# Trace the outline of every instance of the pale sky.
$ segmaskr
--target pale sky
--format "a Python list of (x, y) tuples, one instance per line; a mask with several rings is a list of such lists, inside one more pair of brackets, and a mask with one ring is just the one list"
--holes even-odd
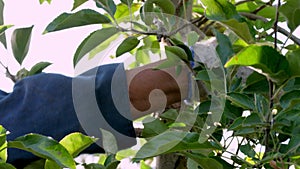
[[(54, 63), (45, 70), (47, 72), (61, 73), (66, 75), (73, 76), (74, 72), (72, 59), (76, 49), (85, 37), (99, 26), (92, 26), (70, 29), (42, 35), (42, 33), (45, 29), (48, 23), (63, 12), (70, 12), (72, 6), (73, 0), (53, 0), (50, 6), (46, 3), (40, 5), (38, 0), (28, 0), (24, 1), (16, 0), (5, 0), (4, 15), (4, 20), (5, 24), (13, 24), (14, 26), (6, 31), (8, 47), (7, 51), (0, 45), (0, 61), (10, 68), (11, 73), (16, 73), (20, 68), (17, 63), (13, 58), (13, 57), (10, 45), (10, 39), (12, 31), (16, 28), (34, 26), (32, 34), (32, 39), (29, 52), (23, 63), (22, 67), (25, 67), (29, 69), (36, 63), (42, 61), (46, 61)], [(11, 92), (13, 84), (4, 74), (5, 71), (1, 66), (0, 71), (0, 89)], [(93, 0), (81, 6), (84, 8), (94, 5)]]

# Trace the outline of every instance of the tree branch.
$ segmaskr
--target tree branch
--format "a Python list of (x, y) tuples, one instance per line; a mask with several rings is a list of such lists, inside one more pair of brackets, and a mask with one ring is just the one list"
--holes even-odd
[[(290, 35), (292, 34), (283, 28), (279, 26), (277, 26), (277, 31), (288, 37), (298, 45), (300, 46), (300, 39), (293, 35)], [(261, 20), (266, 23), (269, 22), (268, 19), (265, 18), (261, 16), (259, 16), (255, 14), (250, 13), (240, 12), (239, 14), (251, 20)]]
[(13, 81), (15, 83), (17, 81), (15, 76), (11, 74), (7, 66), (5, 66), (0, 60), (0, 65), (7, 71), (5, 73), (6, 77), (7, 77)]

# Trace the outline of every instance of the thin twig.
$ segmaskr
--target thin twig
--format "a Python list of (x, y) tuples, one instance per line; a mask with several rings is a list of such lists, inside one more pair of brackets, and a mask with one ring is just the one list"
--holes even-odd
[(235, 2), (235, 6), (241, 5), (241, 4), (249, 2), (253, 2), (255, 0), (242, 0), (244, 1), (240, 1), (236, 3)]
[(281, 2), (282, 1), (278, 0), (278, 4), (276, 10), (276, 16), (274, 24), (274, 29), (275, 33), (274, 37), (275, 35), (274, 40), (274, 48), (277, 49), (277, 42), (278, 38), (277, 40), (278, 27), (279, 13), (279, 7), (281, 6)]
[(5, 66), (0, 60), (0, 65), (7, 71), (5, 73), (6, 77), (7, 77), (13, 81), (15, 83), (17, 81), (15, 76), (11, 74), (7, 66)]
[[(283, 28), (277, 25), (277, 31), (288, 37), (290, 37), (290, 39), (298, 45), (300, 46), (300, 39), (297, 37), (293, 35), (289, 32)], [(266, 23), (270, 21), (269, 20), (261, 16), (254, 14), (250, 13), (240, 12), (239, 14), (251, 20), (257, 20), (257, 19), (262, 21)]]

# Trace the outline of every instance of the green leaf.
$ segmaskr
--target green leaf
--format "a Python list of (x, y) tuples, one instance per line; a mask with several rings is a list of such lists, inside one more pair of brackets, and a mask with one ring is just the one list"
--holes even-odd
[(104, 9), (104, 10), (110, 14), (110, 16), (112, 16), (113, 17), (116, 11), (116, 6), (113, 0), (96, 0), (96, 3), (97, 7)]
[(225, 35), (216, 30), (215, 29), (214, 33), (217, 39), (218, 43), (216, 50), (218, 54), (223, 65), (225, 64), (230, 57), (234, 55), (234, 53), (232, 45), (229, 38)]
[(229, 93), (227, 97), (232, 103), (233, 104), (244, 109), (249, 110), (253, 110), (255, 108), (254, 101), (253, 99), (244, 94), (240, 93)]
[(159, 41), (158, 43), (156, 36), (151, 35), (149, 36), (148, 36), (143, 39), (144, 47), (151, 50), (152, 53), (156, 53), (156, 52), (160, 51)]
[(292, 75), (299, 76), (300, 74), (300, 49), (295, 49), (297, 50), (289, 51), (286, 55), (287, 59), (289, 63), (289, 65), (291, 72)]
[(264, 8), (257, 13), (257, 15), (259, 15), (266, 18), (275, 19), (276, 15), (276, 7), (272, 6), (268, 6)]
[(144, 145), (143, 145), (137, 153), (133, 160), (133, 161), (137, 161), (148, 158), (156, 156), (162, 154), (181, 151), (188, 150), (218, 149), (208, 142), (200, 143), (198, 141), (200, 136), (199, 133), (193, 133), (178, 131), (167, 131), (163, 133), (156, 136), (151, 139)]
[(77, 49), (73, 59), (73, 62), (74, 66), (81, 60), (83, 56), (105, 41), (109, 38), (115, 34), (119, 32), (117, 28), (113, 27), (108, 27), (110, 28), (104, 28), (96, 31), (92, 33), (86, 38), (84, 40), (79, 46)]
[(189, 32), (187, 36), (188, 46), (193, 46), (199, 39), (199, 34), (194, 31), (190, 31), (192, 32)]
[(261, 7), (255, 2), (252, 1), (248, 2), (242, 3), (236, 6), (236, 10), (240, 12), (251, 12), (258, 8), (259, 7)]
[(294, 105), (296, 100), (298, 104), (300, 101), (300, 97), (299, 99), (300, 94), (300, 90), (293, 90), (291, 91), (286, 93), (280, 97), (280, 104), (282, 107), (286, 109), (287, 108), (293, 105), (292, 104), (294, 101)]
[(6, 163), (0, 163), (0, 169), (16, 169), (13, 165)]
[(133, 2), (133, 0), (122, 0), (120, 1), (128, 6), (131, 6)]
[(13, 26), (14, 25), (1, 25), (0, 28), (0, 37), (3, 33), (4, 34), (5, 31), (9, 28)]
[[(97, 140), (97, 139), (89, 137), (77, 132), (73, 133), (72, 133), (64, 137), (59, 143), (66, 148), (70, 155), (71, 155), (74, 157), (75, 157), (82, 151), (88, 147)], [(55, 169), (60, 167), (55, 163), (56, 162), (50, 160), (46, 160), (45, 167), (45, 169)]]
[(234, 65), (247, 66), (251, 66), (255, 68), (260, 69), (264, 75), (265, 75), (273, 81), (277, 83), (281, 83), (287, 79), (290, 75), (289, 64), (285, 57), (278, 52), (278, 51), (273, 48), (269, 46), (265, 46), (249, 45), (251, 46), (247, 47), (229, 60), (225, 65), (225, 67), (234, 66)]
[(49, 5), (51, 2), (51, 0), (39, 0), (39, 3), (42, 4), (45, 2), (47, 2)]
[(116, 57), (118, 57), (125, 53), (130, 51), (136, 47), (139, 43), (140, 41), (134, 36), (130, 36), (126, 38), (118, 47), (116, 51)]
[(153, 7), (154, 4), (159, 7), (161, 8), (164, 13), (171, 14), (171, 15), (175, 14), (175, 6), (171, 0), (147, 0), (144, 4), (143, 8), (144, 12), (144, 13), (153, 12), (154, 12)]
[(259, 113), (250, 113), (252, 114), (248, 116), (244, 119), (243, 123), (243, 127), (259, 127), (257, 126), (262, 125), (264, 124), (262, 120), (258, 114)]
[(249, 157), (254, 158), (256, 154), (252, 147), (250, 146), (252, 145), (246, 144), (245, 145), (241, 145), (240, 148), (241, 152), (243, 153)]
[(195, 161), (201, 168), (202, 169), (223, 169), (223, 166), (216, 160), (212, 158), (206, 157), (202, 157), (201, 155), (197, 154), (195, 154), (187, 152), (182, 153), (189, 158)]
[(74, 0), (72, 10), (71, 8), (72, 12), (74, 10), (81, 5), (88, 1), (89, 0)]
[(82, 164), (84, 165), (84, 169), (106, 169), (106, 167), (100, 164), (92, 163), (90, 164)]
[[(25, 165), (27, 166), (23, 168), (25, 169), (36, 169), (40, 168), (41, 169), (46, 167), (44, 167), (45, 165), (45, 159), (39, 159), (41, 160), (36, 160), (36, 161), (29, 163), (31, 164)], [(59, 165), (58, 168), (55, 169), (59, 169)]]
[(108, 131), (104, 130), (105, 129), (100, 129), (100, 130), (102, 134), (102, 136), (103, 140), (102, 138), (103, 149), (104, 149), (106, 153), (111, 153), (116, 154), (118, 150), (118, 147), (116, 139), (114, 135)]
[(142, 136), (146, 138), (155, 136), (160, 134), (161, 133), (165, 132), (168, 128), (163, 122), (153, 117), (147, 117), (147, 118), (143, 120), (143, 122), (144, 128), (142, 132)]
[(146, 162), (142, 160), (140, 163), (140, 169), (152, 169), (152, 167), (145, 163)]
[(6, 132), (7, 132), (5, 128), (1, 125), (0, 126), (0, 146), (2, 146), (6, 141)]
[(110, 37), (102, 43), (89, 52), (89, 56), (88, 59), (92, 59), (93, 58), (99, 53), (105, 50), (106, 49), (108, 49), (109, 45), (119, 37), (121, 35), (118, 33)]
[(27, 54), (29, 49), (31, 37), (31, 33), (32, 33), (33, 26), (31, 26), (31, 27), (15, 29), (12, 35), (11, 40), (11, 44), (13, 52), (15, 58), (18, 62), (21, 65)]
[(298, 0), (288, 0), (287, 2), (280, 7), (279, 11), (287, 18), (288, 26), (291, 30), (293, 32), (300, 24), (299, 15), (300, 17), (300, 1)]
[(0, 126), (0, 150), (3, 150), (1, 151), (0, 152), (0, 162), (1, 160), (6, 161), (7, 159), (7, 140), (6, 142), (7, 133), (6, 129), (1, 125)]
[(184, 49), (181, 48), (177, 46), (165, 46), (165, 48), (166, 54), (168, 58), (176, 57), (182, 59), (180, 60), (188, 61), (188, 57), (187, 54)]
[(254, 31), (252, 27), (248, 25), (250, 24), (245, 21), (241, 22), (240, 22), (235, 19), (229, 19), (231, 20), (222, 21), (222, 23), (228, 27), (231, 30), (238, 36), (246, 42), (250, 44), (255, 42), (253, 32)]
[(117, 9), (114, 15), (115, 18), (117, 19), (121, 19), (126, 17), (129, 16), (140, 9), (140, 4), (138, 4), (136, 3), (131, 5), (129, 10), (128, 6), (125, 4), (122, 3), (117, 5)]
[(266, 77), (256, 72), (254, 72), (249, 76), (248, 77), (246, 82), (246, 86), (243, 88), (243, 92), (248, 93), (268, 93), (269, 91), (269, 85), (268, 81)]
[(240, 15), (238, 14), (234, 5), (228, 1), (226, 0), (201, 0), (202, 3), (206, 8), (205, 14), (207, 18), (212, 20), (221, 21), (232, 19), (241, 19)]
[(149, 52), (146, 48), (145, 50), (145, 46), (143, 46), (139, 47), (136, 51), (136, 56), (135, 54), (136, 60), (136, 61), (138, 64), (142, 64), (145, 65), (151, 62), (151, 60), (149, 56)]
[(47, 67), (51, 65), (53, 63), (45, 62), (40, 62), (36, 64), (30, 69), (30, 70), (28, 74), (28, 76), (34, 75), (40, 73)]
[(101, 14), (93, 10), (89, 9), (84, 9), (74, 13), (64, 13), (60, 15), (51, 22), (46, 28), (44, 32), (44, 34), (47, 33), (61, 30), (70, 28), (88, 25), (95, 24), (106, 23), (110, 23), (110, 19), (104, 15)]
[(83, 135), (82, 133), (76, 132), (74, 133), (72, 133), (64, 137), (59, 143), (64, 146), (73, 157), (75, 157), (82, 151), (88, 147), (92, 144), (98, 139), (94, 138), (93, 138), (89, 136)]
[(67, 167), (72, 169), (76, 169), (75, 163), (72, 156), (71, 156), (65, 148), (56, 141), (51, 138), (37, 134), (28, 134), (24, 136), (22, 136), (17, 138), (13, 141), (8, 142), (8, 147), (11, 148), (16, 148), (30, 152), (39, 157), (52, 160), (54, 161), (62, 167)]
[[(3, 0), (0, 0), (0, 25), (3, 25), (4, 23), (3, 12), (4, 8), (4, 4)], [(5, 33), (2, 33), (0, 36), (0, 42), (5, 46), (3, 47), (7, 48), (7, 45)]]

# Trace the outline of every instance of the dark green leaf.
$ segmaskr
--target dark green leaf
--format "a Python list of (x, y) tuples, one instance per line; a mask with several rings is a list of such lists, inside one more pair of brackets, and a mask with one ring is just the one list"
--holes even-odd
[[(251, 135), (259, 133), (259, 131), (254, 128), (250, 127), (252, 128), (242, 128), (237, 130), (234, 134), (234, 135), (239, 136), (243, 136), (248, 135), (248, 137), (251, 137), (249, 135)], [(254, 137), (252, 136), (251, 136), (252, 138)]]
[(139, 43), (140, 41), (134, 36), (130, 36), (126, 38), (118, 47), (116, 51), (116, 57), (118, 57), (125, 53), (130, 51), (136, 47)]
[(233, 4), (226, 0), (201, 0), (201, 1), (206, 8), (206, 12), (205, 13), (207, 17), (208, 18), (212, 20), (221, 21), (232, 19), (237, 19), (239, 20), (241, 18), (239, 14), (238, 14), (234, 5)]
[(30, 69), (30, 70), (28, 74), (28, 76), (34, 75), (40, 73), (47, 67), (51, 65), (53, 63), (45, 62), (40, 62), (36, 64)]
[(164, 123), (157, 119), (152, 117), (149, 117), (143, 120), (143, 122), (144, 128), (142, 132), (142, 136), (146, 138), (148, 137), (152, 137), (162, 133), (164, 132), (169, 128)]
[(116, 6), (113, 0), (96, 0), (96, 3), (97, 7), (104, 9), (104, 10), (110, 14), (110, 16), (112, 16), (113, 17), (116, 11)]
[[(45, 159), (39, 159), (41, 160), (37, 160), (33, 162), (32, 162), (23, 169), (40, 169), (44, 168), (45, 164)], [(58, 167), (57, 169), (59, 169)]]
[(293, 135), (290, 141), (289, 142), (288, 146), (287, 147), (287, 151), (290, 153), (294, 153), (298, 155), (299, 155), (300, 151), (300, 142), (299, 144), (300, 137), (299, 132), (297, 135)]
[(81, 5), (88, 1), (89, 0), (74, 0), (73, 4), (72, 11)]
[(11, 40), (11, 44), (13, 52), (15, 58), (18, 62), (19, 64), (23, 64), (22, 63), (26, 56), (28, 52), (30, 44), (32, 30), (33, 28), (33, 26), (31, 26), (31, 27), (15, 29), (12, 35)]
[(300, 12), (300, 1), (298, 0), (288, 0), (287, 2), (280, 7), (279, 11), (287, 18), (288, 26), (291, 30), (292, 31), (294, 31), (300, 24), (300, 18), (299, 20)]
[(195, 161), (201, 168), (202, 169), (223, 169), (223, 166), (216, 160), (212, 158), (206, 157), (202, 157), (201, 155), (197, 154), (195, 154), (187, 152), (182, 153), (189, 158)]
[(51, 138), (44, 136), (36, 134), (27, 134), (27, 135), (19, 137), (13, 141), (8, 142), (8, 147), (11, 148), (16, 148), (30, 152), (39, 157), (52, 160), (54, 161), (62, 167), (68, 167), (72, 169), (76, 169), (75, 163), (72, 156), (71, 156), (65, 148), (56, 141)]
[(244, 117), (240, 117), (234, 120), (234, 121), (228, 129), (231, 130), (235, 130), (241, 128), (244, 120), (246, 118)]
[(251, 158), (254, 158), (256, 154), (252, 147), (250, 146), (252, 145), (246, 144), (245, 145), (241, 145), (240, 148), (241, 152), (242, 152), (246, 155)]
[(299, 76), (300, 74), (300, 49), (296, 49), (296, 50), (291, 51), (286, 54), (287, 59), (289, 63), (289, 65), (291, 72), (292, 75)]
[(231, 164), (230, 164), (226, 161), (220, 157), (218, 156), (212, 156), (214, 157), (210, 157), (218, 161), (223, 167), (223, 169), (232, 169), (235, 167)]
[(199, 133), (193, 133), (178, 131), (167, 131), (154, 137), (150, 140), (144, 145), (141, 148), (137, 153), (134, 159), (134, 161), (138, 161), (144, 159), (156, 156), (160, 154), (161, 154), (180, 151), (185, 150), (191, 150), (212, 149), (216, 149), (216, 147), (212, 146), (212, 144), (208, 142), (200, 143), (198, 142), (200, 136)]
[(295, 100), (298, 104), (300, 101), (300, 90), (293, 90), (289, 92), (288, 92), (281, 96), (280, 100), (280, 104), (283, 108), (287, 108), (291, 106), (294, 100), (295, 103)]
[(73, 59), (73, 62), (74, 66), (81, 60), (83, 56), (102, 43), (115, 34), (118, 33), (118, 29), (114, 27), (109, 27), (111, 28), (104, 28), (96, 31), (90, 34), (80, 45), (77, 49)]
[(289, 64), (285, 57), (278, 52), (278, 51), (273, 48), (269, 46), (262, 46), (252, 45), (248, 47), (247, 47), (229, 60), (225, 65), (225, 67), (233, 66), (234, 65), (247, 66), (251, 66), (255, 68), (259, 69), (265, 74), (272, 80), (277, 83), (281, 83), (286, 80), (289, 76), (290, 75)]
[(115, 161), (110, 162), (107, 166), (106, 164), (106, 169), (117, 169), (119, 164), (120, 164), (120, 161), (115, 160)]
[(262, 120), (258, 114), (256, 113), (250, 113), (252, 114), (248, 116), (244, 119), (243, 123), (243, 127), (258, 127), (260, 125), (264, 124)]
[(168, 58), (172, 58), (176, 57), (181, 59), (185, 61), (188, 61), (188, 57), (187, 54), (184, 49), (181, 48), (177, 46), (165, 46), (166, 54)]
[(101, 14), (93, 10), (89, 9), (84, 9), (74, 13), (64, 13), (59, 16), (56, 18), (47, 26), (45, 32), (44, 30), (44, 34), (47, 33), (61, 30), (70, 28), (88, 25), (95, 24), (106, 23), (110, 23), (110, 19), (104, 15)]
[(248, 110), (253, 110), (255, 108), (254, 101), (253, 99), (244, 94), (240, 93), (229, 93), (227, 98), (235, 105), (245, 109)]
[(224, 65), (230, 57), (234, 55), (234, 51), (233, 50), (232, 45), (229, 38), (225, 35), (216, 30), (214, 32), (218, 42), (218, 44), (216, 48), (216, 50), (220, 58), (222, 65)]
[(248, 77), (246, 83), (246, 85), (243, 90), (243, 92), (248, 93), (265, 93), (269, 92), (269, 85), (268, 81), (266, 77), (256, 72), (254, 72), (249, 76)]
[[(3, 0), (0, 0), (0, 25), (3, 25), (4, 23), (3, 14), (4, 4)], [(0, 36), (0, 41), (4, 46), (6, 49), (7, 45), (5, 33), (2, 33)]]
[(16, 169), (13, 165), (6, 163), (0, 163), (0, 169)]

